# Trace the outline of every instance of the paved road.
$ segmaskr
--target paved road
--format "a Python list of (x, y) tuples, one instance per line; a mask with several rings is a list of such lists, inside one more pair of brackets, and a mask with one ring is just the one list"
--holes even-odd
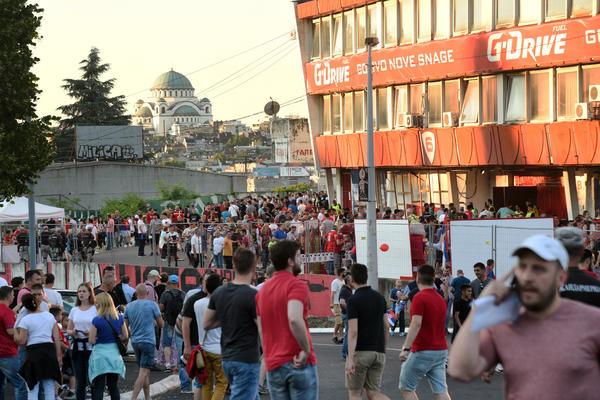
[[(162, 262), (160, 256), (156, 257), (150, 256), (150, 249), (147, 245), (145, 252), (146, 256), (138, 257), (138, 247), (115, 248), (109, 251), (103, 249), (96, 253), (94, 257), (94, 262), (102, 264), (119, 264), (136, 265), (165, 267), (168, 265), (166, 260)], [(179, 258), (184, 259), (185, 260), (178, 261), (178, 267), (185, 267), (190, 266), (184, 252), (180, 251), (178, 252)], [(174, 266), (174, 262), (172, 262), (170, 266)]]

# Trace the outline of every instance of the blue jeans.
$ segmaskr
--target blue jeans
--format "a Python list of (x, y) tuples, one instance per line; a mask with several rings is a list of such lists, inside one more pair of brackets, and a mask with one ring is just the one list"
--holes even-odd
[(15, 393), (15, 400), (25, 400), (27, 397), (27, 392), (26, 383), (22, 377), (18, 373), (20, 366), (20, 360), (18, 356), (10, 357), (0, 358), (0, 400), (4, 400), (6, 381), (10, 382), (14, 389)]
[[(162, 329), (162, 334), (161, 343), (164, 349), (166, 347), (171, 347), (172, 341), (173, 341), (174, 331), (174, 327), (165, 322), (165, 323)], [(166, 363), (170, 364), (170, 360), (165, 360), (165, 364)]]
[(334, 273), (334, 271), (335, 261), (328, 261), (327, 264), (326, 268), (329, 275), (333, 275)]
[(183, 338), (176, 334), (175, 335), (175, 344), (177, 348), (178, 354), (178, 369), (180, 381), (180, 389), (185, 390), (190, 389), (191, 381), (186, 371), (186, 365), (182, 363), (181, 359), (181, 355), (183, 355)]
[(291, 361), (274, 370), (267, 372), (267, 378), (270, 395), (271, 400), (309, 400), (318, 399), (318, 378), (316, 365), (312, 366), (308, 365), (301, 369), (294, 369)]
[(217, 268), (222, 269), (223, 269), (223, 266), (224, 258), (222, 253), (219, 253), (214, 255)]
[(260, 400), (258, 389), (260, 370), (260, 363), (248, 363), (233, 361), (223, 361), (222, 363), (225, 374), (230, 385), (231, 391), (230, 400)]
[(453, 303), (452, 299), (449, 299), (447, 305), (447, 311), (446, 316), (445, 327), (446, 331), (448, 330), (448, 326), (451, 315), (451, 311), (452, 309)]
[(107, 232), (106, 241), (107, 250), (111, 250), (113, 247), (113, 237), (114, 233), (112, 232)]
[(410, 353), (407, 359), (404, 363), (401, 370), (399, 386), (400, 390), (414, 392), (420, 380), (427, 375), (433, 394), (443, 394), (447, 393), (445, 362), (447, 357), (448, 350), (439, 350), (431, 351), (427, 350)]
[(28, 400), (38, 400), (39, 391), (40, 385), (44, 393), (43, 400), (55, 400), (54, 391), (54, 381), (50, 379), (46, 379), (38, 382), (32, 390), (28, 390)]
[(344, 336), (342, 350), (342, 356), (345, 360), (346, 359), (348, 351), (348, 314), (343, 314), (342, 312), (341, 317), (342, 315), (342, 320), (344, 324)]

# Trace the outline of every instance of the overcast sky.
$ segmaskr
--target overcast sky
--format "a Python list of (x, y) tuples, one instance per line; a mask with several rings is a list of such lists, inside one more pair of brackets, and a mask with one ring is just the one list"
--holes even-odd
[[(80, 78), (79, 62), (87, 56), (91, 47), (98, 47), (103, 61), (111, 64), (111, 70), (101, 78), (117, 78), (113, 95), (127, 95), (128, 113), (133, 113), (133, 105), (137, 99), (149, 96), (149, 88), (157, 76), (171, 68), (186, 75), (194, 87), (199, 98), (208, 97), (213, 104), (213, 119), (220, 120), (237, 118), (262, 110), (270, 96), (280, 103), (301, 96), (304, 92), (297, 42), (289, 39), (294, 26), (293, 8), (289, 0), (160, 0), (133, 1), (129, 0), (39, 0), (39, 5), (44, 9), (40, 33), (42, 37), (33, 52), (40, 60), (33, 70), (39, 78), (39, 88), (43, 91), (38, 102), (38, 115), (60, 115), (56, 107), (72, 102), (61, 87), (63, 78)], [(279, 115), (296, 114), (306, 116), (306, 103), (302, 101), (282, 109)], [(240, 56), (206, 69), (202, 68), (270, 40), (282, 36), (267, 44)], [(218, 83), (248, 64), (250, 65), (238, 73), (235, 80)], [(244, 120), (247, 124), (258, 120), (262, 114)]]

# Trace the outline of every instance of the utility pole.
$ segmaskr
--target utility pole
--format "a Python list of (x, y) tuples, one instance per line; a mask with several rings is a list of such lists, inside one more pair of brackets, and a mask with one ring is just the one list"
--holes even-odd
[(29, 269), (32, 270), (37, 269), (36, 262), (37, 261), (36, 254), (36, 227), (35, 204), (35, 198), (33, 194), (33, 186), (29, 186), (32, 193), (28, 197), (29, 228), (29, 261), (30, 265)]

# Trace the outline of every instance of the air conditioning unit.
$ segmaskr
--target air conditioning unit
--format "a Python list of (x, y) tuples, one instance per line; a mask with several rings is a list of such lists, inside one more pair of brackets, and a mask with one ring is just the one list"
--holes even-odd
[(590, 118), (590, 115), (588, 103), (576, 103), (575, 106), (575, 115), (576, 119), (578, 119), (585, 120)]
[(600, 85), (590, 85), (588, 90), (589, 96), (589, 102), (595, 102), (600, 101)]
[(418, 125), (418, 115), (414, 114), (404, 114), (403, 119), (403, 126), (408, 128), (417, 127)]
[(456, 113), (454, 112), (444, 112), (442, 121), (444, 127), (454, 127), (458, 126), (458, 117)]

